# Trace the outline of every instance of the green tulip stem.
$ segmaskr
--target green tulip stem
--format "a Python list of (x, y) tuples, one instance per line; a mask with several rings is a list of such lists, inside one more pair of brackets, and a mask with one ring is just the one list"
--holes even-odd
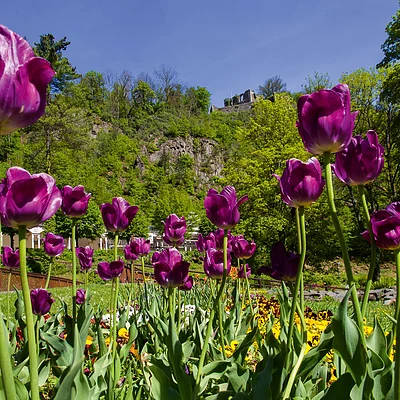
[(250, 291), (250, 285), (248, 277), (247, 278), (246, 264), (247, 263), (243, 262), (244, 275), (245, 277), (247, 294), (248, 298), (251, 315), (253, 317), (254, 315), (253, 306)]
[(305, 355), (307, 344), (303, 342), (299, 356), (295, 365), (290, 374), (289, 379), (287, 384), (283, 395), (282, 400), (290, 399), (290, 393), (292, 389), (294, 383), (297, 376), (297, 373), (300, 367)]
[[(8, 336), (8, 331), (4, 323), (4, 317), (2, 313), (0, 313), (0, 346), (2, 350), (0, 353), (0, 364), (1, 376), (3, 384), (3, 388), (5, 393), (5, 399), (10, 400), (17, 400), (17, 398), (12, 367), (12, 358), (9, 350), (10, 346)], [(7, 321), (9, 318), (7, 316)]]
[(359, 185), (358, 188), (361, 199), (364, 215), (366, 223), (370, 238), (371, 253), (371, 257), (370, 264), (367, 281), (366, 283), (365, 290), (362, 302), (362, 307), (361, 311), (362, 313), (362, 317), (365, 317), (368, 301), (369, 293), (371, 288), (373, 276), (375, 268), (376, 260), (376, 245), (372, 229), (369, 212), (366, 200), (365, 190), (363, 185)]
[[(225, 346), (225, 342), (223, 326), (223, 312), (224, 304), (220, 296), (220, 300), (217, 305), (218, 307), (219, 334), (221, 349), (224, 359), (227, 359)], [(221, 287), (225, 288), (227, 277), (227, 254), (228, 236), (227, 238), (228, 231), (224, 230), (223, 253), (223, 275), (221, 284), (219, 294), (221, 290)]]
[[(72, 244), (72, 296), (73, 318), (73, 327), (75, 326), (76, 322), (77, 311), (76, 302), (76, 294), (77, 290), (76, 285), (76, 268), (77, 264), (76, 253), (76, 224), (77, 220), (73, 217), (72, 222), (71, 240)], [(74, 327), (72, 331), (73, 333), (74, 331)]]
[(9, 329), (10, 311), (10, 299), (11, 283), (11, 279), (12, 273), (11, 275), (11, 270), (10, 268), (8, 276), (7, 291), (7, 330)]
[[(198, 394), (200, 387), (200, 383), (202, 375), (202, 371), (204, 364), (206, 354), (208, 349), (209, 341), (211, 336), (213, 325), (213, 321), (215, 317), (215, 313), (218, 308), (218, 304), (220, 304), (222, 295), (224, 293), (226, 281), (227, 273), (227, 246), (228, 242), (227, 231), (226, 229), (224, 232), (224, 242), (223, 246), (224, 256), (224, 271), (222, 280), (216, 297), (215, 297), (213, 306), (210, 311), (210, 314), (206, 334), (204, 341), (204, 345), (201, 353), (198, 366), (198, 370), (192, 399), (195, 400), (198, 398)], [(223, 350), (225, 353), (225, 346), (223, 346)], [(220, 332), (222, 337), (223, 333), (224, 332)]]
[(88, 272), (85, 268), (84, 275), (84, 287), (85, 293), (87, 292), (88, 284)]
[(149, 309), (148, 297), (147, 284), (145, 270), (145, 261), (143, 256), (141, 256), (141, 261), (142, 273), (144, 286), (145, 298), (147, 308)]
[(33, 317), (32, 306), (27, 272), (26, 255), (26, 226), (19, 226), (19, 244), (20, 266), (20, 272), (22, 289), (25, 309), (27, 331), (28, 347), (29, 354), (30, 376), (31, 400), (39, 400), (38, 371), (38, 363), (35, 336), (35, 331)]
[[(118, 301), (119, 281), (119, 277), (115, 277), (117, 278), (113, 278), (113, 283), (112, 287), (113, 291), (113, 305), (112, 309), (113, 315), (112, 334), (111, 338), (110, 345), (112, 345), (113, 355), (112, 353), (113, 363), (112, 363), (114, 370), (114, 375), (113, 388), (115, 387), (116, 383), (119, 378), (115, 374), (117, 370), (116, 365), (117, 341), (117, 315)], [(118, 255), (118, 243), (119, 239), (118, 232), (115, 232), (114, 241), (114, 261), (117, 261)]]
[(399, 322), (400, 314), (400, 289), (399, 291), (400, 285), (400, 249), (395, 251), (396, 267), (396, 289), (397, 287), (396, 296), (396, 309), (395, 313), (396, 325), (395, 335), (396, 339), (395, 364), (394, 389), (395, 396), (395, 400), (400, 400), (400, 351), (398, 351), (398, 347), (400, 342), (400, 320)]
[(130, 307), (133, 296), (134, 299), (136, 296), (134, 295), (135, 281), (135, 271), (134, 260), (132, 260), (130, 264), (131, 280), (131, 285), (130, 290), (128, 303)]
[[(291, 345), (294, 328), (294, 323), (296, 308), (297, 303), (298, 299), (299, 290), (302, 279), (303, 269), (305, 260), (306, 252), (306, 236), (305, 221), (304, 208), (302, 205), (299, 209), (300, 230), (301, 234), (301, 250), (295, 284), (292, 294), (292, 303), (290, 315), (289, 319), (288, 342), (288, 351), (290, 352)], [(300, 313), (302, 314), (304, 313), (304, 309), (301, 308)]]
[(39, 335), (40, 319), (42, 317), (38, 316), (36, 319), (36, 324), (35, 322), (36, 330), (36, 337), (37, 351), (37, 355), (39, 359), (40, 346), (39, 345)]
[[(299, 210), (300, 209), (296, 208), (296, 226), (297, 230), (298, 248), (298, 253), (301, 254), (302, 245), (301, 232), (301, 226), (300, 221)], [(304, 284), (303, 273), (301, 277), (300, 288), (300, 307), (303, 311), (304, 309)]]
[(51, 271), (54, 260), (54, 257), (50, 257), (50, 259), (48, 273), (46, 281), (45, 288), (47, 291), (49, 284), (51, 275)]
[(366, 350), (366, 342), (363, 327), (363, 320), (354, 280), (349, 256), (344, 236), (337, 213), (337, 212), (334, 200), (334, 195), (332, 175), (330, 160), (330, 152), (325, 152), (323, 156), (324, 158), (324, 163), (325, 175), (327, 190), (329, 207), (331, 216), (340, 245), (345, 268), (348, 284), (350, 288), (355, 314), (355, 319), (361, 333), (362, 343)]
[[(244, 292), (242, 296), (241, 295), (241, 285), (240, 280), (237, 276), (237, 280), (239, 283), (239, 296), (241, 296), (240, 301), (240, 309), (239, 322), (241, 319), (242, 312), (244, 305), (244, 297), (245, 299)], [(240, 266), (240, 259), (238, 259), (237, 262), (237, 270), (239, 274)]]
[(178, 340), (177, 335), (175, 320), (176, 306), (175, 302), (176, 296), (176, 288), (168, 288), (169, 327), (168, 338), (168, 349), (170, 361), (175, 378), (179, 388), (180, 399), (185, 400), (189, 400), (192, 396), (191, 389), (190, 385), (186, 385), (182, 377), (187, 374), (183, 371), (182, 364), (182, 359), (177, 359), (177, 355), (175, 351), (176, 346), (174, 342), (176, 340)]

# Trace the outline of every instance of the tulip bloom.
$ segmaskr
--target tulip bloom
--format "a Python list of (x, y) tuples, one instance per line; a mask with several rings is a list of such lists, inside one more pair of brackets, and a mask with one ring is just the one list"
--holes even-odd
[(28, 171), (18, 167), (12, 167), (7, 171), (5, 180), (3, 180), (0, 197), (0, 211), (2, 223), (7, 226), (17, 228), (24, 225), (28, 229), (39, 225), (53, 216), (59, 208), (62, 200), (60, 191), (56, 186), (54, 178), (47, 174), (43, 173), (31, 175)]
[(85, 302), (86, 298), (86, 293), (84, 289), (81, 288), (77, 290), (76, 295), (76, 303), (79, 305), (83, 304)]
[(193, 277), (188, 275), (183, 284), (179, 286), (179, 289), (184, 291), (188, 291), (192, 289), (193, 285)]
[(336, 154), (336, 163), (332, 166), (336, 176), (344, 183), (353, 186), (364, 185), (373, 181), (378, 177), (382, 170), (384, 163), (384, 150), (383, 146), (379, 144), (377, 133), (371, 130), (366, 133), (367, 138), (363, 139), (360, 134), (352, 138), (348, 147), (341, 152)]
[(164, 226), (164, 230), (163, 239), (166, 243), (172, 246), (181, 245), (184, 241), (184, 236), (187, 229), (186, 222), (184, 217), (179, 218), (176, 214), (172, 214), (167, 217), (166, 222), (163, 222)]
[(226, 230), (234, 228), (240, 220), (240, 216), (238, 208), (241, 204), (248, 200), (248, 196), (244, 196), (238, 200), (237, 199), (235, 188), (231, 186), (227, 186), (219, 193), (214, 189), (210, 189), (207, 194), (204, 201), (204, 205), (208, 219), (219, 228)]
[[(386, 207), (386, 209), (374, 212), (371, 216), (371, 224), (372, 230), (377, 247), (390, 250), (398, 250), (400, 247), (400, 203), (396, 202)], [(370, 242), (370, 237), (369, 233), (367, 230), (362, 233), (363, 238)]]
[(122, 274), (124, 267), (124, 263), (122, 260), (118, 260), (110, 263), (106, 262), (100, 262), (98, 265), (97, 273), (100, 277), (102, 279), (105, 281), (111, 280), (118, 277)]
[[(215, 241), (215, 245), (214, 247), (218, 250), (223, 250), (224, 236), (224, 230), (220, 228), (219, 228), (214, 232), (210, 233), (210, 237), (214, 237)], [(232, 246), (232, 240), (233, 236), (231, 234), (229, 230), (228, 229), (227, 236), (228, 239), (227, 248), (230, 253)]]
[(243, 279), (248, 278), (251, 274), (251, 269), (249, 265), (247, 264), (243, 265), (241, 265), (239, 270), (238, 273), (238, 278)]
[(248, 259), (252, 257), (256, 249), (256, 245), (254, 241), (250, 243), (246, 240), (243, 238), (235, 239), (232, 249), (234, 256), (238, 259)]
[(339, 84), (331, 90), (320, 90), (311, 94), (301, 96), (298, 101), (298, 119), (297, 126), (306, 150), (313, 154), (336, 153), (345, 149), (350, 142), (357, 112), (351, 113), (350, 108), (350, 94), (348, 86), (344, 84)]
[[(204, 260), (204, 270), (207, 276), (211, 278), (218, 279), (222, 279), (224, 270), (223, 259), (224, 259), (223, 255), (223, 251), (214, 249), (209, 249), (206, 253)], [(227, 274), (229, 274), (231, 266), (231, 260), (230, 255), (228, 252), (227, 267)]]
[(52, 233), (48, 232), (45, 237), (45, 238), (42, 239), (44, 245), (44, 249), (45, 253), (51, 257), (55, 257), (61, 255), (66, 247), (64, 243), (64, 238), (61, 236), (56, 235)]
[(56, 74), (47, 60), (35, 56), (33, 51), (28, 42), (21, 37), (4, 26), (0, 24), (0, 135), (6, 135), (17, 129), (26, 127), (34, 123), (43, 115), (46, 104), (46, 98), (47, 86)]
[(128, 260), (135, 260), (139, 257), (145, 256), (149, 254), (151, 245), (150, 244), (150, 240), (146, 240), (143, 238), (136, 238), (130, 242), (126, 247), (125, 245), (124, 251), (125, 259)]
[(199, 252), (203, 253), (207, 251), (208, 249), (217, 247), (216, 246), (216, 242), (215, 237), (212, 233), (208, 236), (204, 236), (201, 234), (198, 235), (198, 239), (196, 242), (196, 247)]
[(292, 207), (308, 206), (319, 198), (322, 193), (325, 183), (325, 181), (322, 177), (320, 163), (316, 158), (311, 158), (305, 163), (296, 159), (287, 160), (285, 169), (281, 177), (275, 174), (273, 175), (279, 180), (281, 195), (283, 202)]
[(39, 316), (47, 314), (49, 311), (53, 302), (55, 301), (51, 296), (51, 295), (47, 290), (43, 289), (33, 289), (35, 290), (31, 290), (30, 294), (32, 306), (32, 310), (35, 315)]
[(74, 218), (78, 218), (82, 216), (86, 213), (91, 195), (85, 192), (84, 187), (80, 185), (73, 188), (67, 185), (63, 188), (62, 193), (62, 203), (61, 208), (64, 214), (70, 217)]
[(2, 262), (5, 267), (12, 268), (18, 268), (19, 266), (19, 251), (18, 249), (14, 251), (11, 247), (4, 247), (3, 250), (2, 258)]
[(89, 246), (85, 246), (87, 247), (80, 247), (76, 248), (76, 254), (80, 264), (81, 270), (81, 271), (85, 271), (89, 270), (92, 266), (93, 257), (94, 251), (94, 249)]
[(259, 275), (263, 273), (268, 275), (275, 279), (283, 281), (295, 281), (298, 269), (299, 259), (300, 261), (300, 255), (292, 252), (286, 251), (284, 244), (281, 242), (277, 242), (272, 246), (271, 253), (271, 267), (263, 266), (259, 268), (257, 272)]
[(104, 203), (101, 207), (101, 212), (103, 220), (107, 230), (111, 232), (118, 232), (126, 230), (129, 225), (132, 221), (136, 214), (138, 210), (138, 206), (131, 206), (126, 200), (121, 197), (111, 199), (113, 203)]
[(183, 285), (188, 278), (189, 264), (188, 262), (182, 260), (182, 256), (179, 251), (175, 248), (168, 248), (160, 252), (153, 263), (154, 269), (154, 275), (156, 280), (160, 285), (164, 287), (171, 288), (177, 287)]

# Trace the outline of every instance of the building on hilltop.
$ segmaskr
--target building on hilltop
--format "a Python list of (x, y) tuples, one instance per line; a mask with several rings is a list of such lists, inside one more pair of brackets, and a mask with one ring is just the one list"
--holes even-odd
[(212, 105), (210, 109), (210, 113), (216, 111), (224, 112), (227, 113), (251, 110), (255, 101), (256, 97), (254, 90), (247, 89), (243, 94), (233, 96), (232, 98), (228, 98), (224, 99), (224, 107), (220, 108)]

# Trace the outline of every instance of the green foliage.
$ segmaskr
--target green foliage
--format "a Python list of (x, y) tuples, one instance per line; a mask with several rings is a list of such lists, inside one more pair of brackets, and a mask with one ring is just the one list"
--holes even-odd
[(316, 71), (315, 70), (313, 75), (308, 75), (306, 79), (306, 83), (302, 85), (302, 86), (304, 93), (310, 94), (316, 91), (323, 89), (330, 89), (332, 85), (330, 78), (328, 73), (321, 73)]
[(65, 51), (70, 44), (65, 37), (58, 41), (55, 41), (54, 35), (50, 34), (40, 35), (40, 41), (34, 44), (33, 48), (36, 56), (43, 57), (49, 61), (56, 72), (55, 76), (50, 84), (51, 92), (54, 93), (58, 93), (62, 91), (73, 81), (79, 77), (76, 71), (76, 68), (72, 66), (67, 58), (63, 56), (63, 51)]

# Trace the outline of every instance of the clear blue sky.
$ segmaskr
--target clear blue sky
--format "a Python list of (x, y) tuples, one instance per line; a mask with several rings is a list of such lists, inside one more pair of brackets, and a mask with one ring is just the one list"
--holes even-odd
[(349, 72), (361, 67), (368, 68), (377, 64), (382, 58), (381, 45), (386, 37), (385, 28), (399, 7), (398, 0), (252, 0), (247, 1), (207, 0), (69, 0), (64, 2), (52, 0), (20, 0), (7, 3), (7, 7), (2, 7), (0, 23), (5, 25), (22, 36), (26, 36), (30, 43), (38, 41), (41, 34), (52, 33), (58, 40), (65, 36), (72, 42), (65, 54), (81, 75), (91, 70), (121, 72), (125, 69), (135, 75), (142, 71), (151, 73), (162, 64), (166, 64), (178, 70), (181, 80), (190, 86), (205, 86), (212, 94), (212, 102), (221, 107), (224, 98), (251, 88), (256, 90), (267, 78), (280, 74), (290, 91), (299, 91), (308, 73), (312, 75), (314, 71), (329, 73), (333, 82), (337, 82), (342, 72)]

